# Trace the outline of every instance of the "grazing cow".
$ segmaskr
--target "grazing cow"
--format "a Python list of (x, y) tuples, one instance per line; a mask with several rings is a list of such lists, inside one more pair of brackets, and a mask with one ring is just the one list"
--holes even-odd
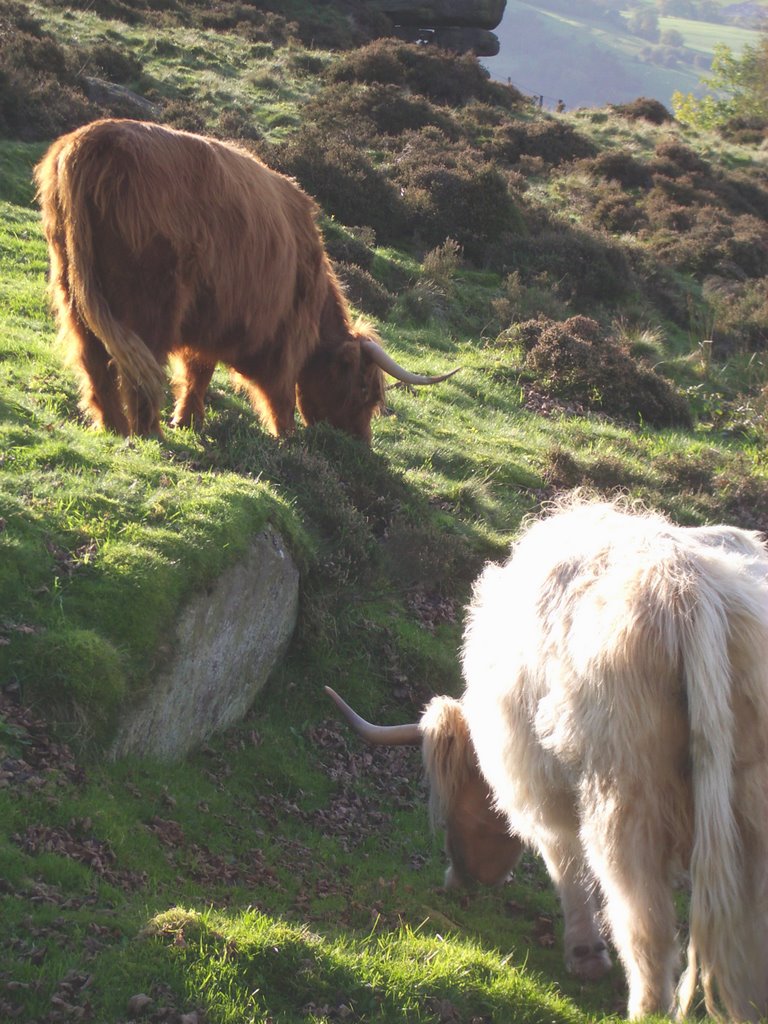
[(205, 394), (217, 362), (228, 365), (270, 431), (280, 436), (292, 432), (296, 403), (305, 424), (326, 421), (368, 442), (372, 417), (383, 403), (383, 371), (415, 385), (446, 379), (408, 373), (385, 353), (369, 324), (353, 323), (317, 227), (315, 203), (292, 181), (236, 146), (157, 125), (127, 120), (101, 120), (63, 136), (52, 145), (35, 171), (51, 263), (51, 293), (69, 358), (79, 373), (83, 406), (96, 424), (121, 434), (158, 434), (167, 360), (174, 364), (175, 425), (201, 424)]
[[(599, 978), (611, 965), (598, 923), (600, 904), (628, 978), (630, 1017), (669, 1012), (675, 1002), (676, 924), (673, 890), (676, 872), (688, 871), (691, 886), (687, 967), (676, 994), (679, 1012), (687, 1013), (700, 978), (708, 1013), (722, 1006), (733, 1021), (752, 1021), (768, 1015), (768, 552), (756, 534), (728, 527), (680, 528), (657, 516), (606, 503), (574, 501), (527, 528), (504, 566), (488, 565), (475, 585), (463, 646), (464, 693), (460, 701), (435, 697), (418, 724), (398, 727), (395, 742), (422, 742), (434, 806), (447, 825), (449, 852), (481, 839), (466, 830), (461, 808), (467, 781), (481, 772), (489, 797), (476, 796), (475, 816), (500, 814), (508, 828), (510, 863), (520, 837), (540, 852), (559, 891), (565, 919), (566, 963), (580, 977)], [(371, 742), (387, 742), (387, 731), (368, 733), (343, 702), (339, 703), (350, 721)]]

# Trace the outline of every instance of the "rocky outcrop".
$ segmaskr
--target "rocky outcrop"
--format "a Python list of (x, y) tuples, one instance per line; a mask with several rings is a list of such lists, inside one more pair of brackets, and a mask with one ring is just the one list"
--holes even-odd
[(390, 17), (396, 24), (423, 27), (452, 26), (492, 30), (500, 24), (506, 5), (506, 0), (434, 0), (434, 2), (420, 2), (412, 0), (368, 0)]
[(472, 52), (480, 56), (495, 56), (499, 51), (499, 40), (492, 30), (498, 26), (502, 19), (506, 5), (506, 0), (435, 0), (431, 2), (420, 2), (412, 0), (369, 0), (369, 4), (376, 7), (390, 18), (393, 24), (393, 32), (400, 38), (425, 45), (436, 45), (459, 53)]
[(177, 621), (170, 664), (162, 671), (140, 705), (124, 715), (110, 753), (114, 760), (129, 755), (170, 760), (180, 758), (201, 741), (242, 718), (286, 649), (296, 623), (298, 609), (299, 573), (280, 536), (268, 529), (256, 537), (245, 557), (223, 574), (214, 585), (191, 600)]
[(84, 92), (88, 98), (108, 110), (111, 116), (155, 120), (159, 118), (162, 112), (162, 107), (153, 103), (125, 86), (114, 83), (98, 78), (86, 76), (82, 80)]
[(473, 53), (479, 57), (492, 57), (499, 53), (500, 45), (499, 40), (495, 33), (483, 29), (446, 26), (427, 30), (405, 26), (395, 26), (394, 33), (398, 38), (421, 45), (433, 45), (457, 53)]

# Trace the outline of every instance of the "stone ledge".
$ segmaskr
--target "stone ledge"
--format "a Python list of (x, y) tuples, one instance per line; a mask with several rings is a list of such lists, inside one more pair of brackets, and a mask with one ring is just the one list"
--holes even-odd
[(283, 657), (295, 627), (298, 611), (299, 573), (280, 536), (270, 528), (257, 535), (247, 553), (209, 588), (192, 599), (180, 615), (171, 644), (172, 656), (139, 706), (124, 715), (110, 751), (110, 757), (142, 756), (166, 760), (178, 759), (207, 737), (237, 722), (245, 715), (276, 664)]

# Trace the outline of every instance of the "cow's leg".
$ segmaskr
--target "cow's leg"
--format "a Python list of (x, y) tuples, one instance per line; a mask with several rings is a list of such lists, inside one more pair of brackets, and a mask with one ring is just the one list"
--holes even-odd
[(63, 330), (69, 360), (74, 366), (79, 377), (81, 400), (81, 406), (90, 416), (96, 425), (125, 436), (129, 433), (129, 423), (123, 407), (117, 368), (101, 341), (85, 325), (75, 313), (70, 313)]
[(538, 845), (559, 895), (564, 919), (564, 942), (566, 967), (570, 972), (587, 981), (597, 981), (611, 969), (611, 961), (607, 946), (599, 927), (599, 907), (594, 880), (584, 860), (578, 836), (561, 836)]
[(280, 437), (290, 435), (295, 427), (296, 383), (293, 377), (283, 372), (281, 368), (269, 365), (261, 358), (253, 357), (233, 365), (233, 378), (235, 385), (246, 391), (254, 411), (259, 415), (267, 429), (273, 434)]
[(176, 401), (172, 421), (175, 427), (201, 427), (204, 419), (205, 396), (215, 368), (215, 362), (187, 349), (175, 354), (172, 358), (173, 369), (172, 388)]
[(625, 968), (629, 986), (628, 1017), (636, 1018), (651, 1014), (666, 1014), (670, 1012), (674, 997), (674, 982), (678, 959), (676, 940), (676, 920), (669, 869), (670, 856), (658, 805), (636, 793), (630, 801), (620, 795), (602, 793), (601, 803), (612, 805), (614, 809), (608, 818), (595, 804), (585, 816), (582, 831), (588, 858), (595, 876), (599, 878), (614, 942)]

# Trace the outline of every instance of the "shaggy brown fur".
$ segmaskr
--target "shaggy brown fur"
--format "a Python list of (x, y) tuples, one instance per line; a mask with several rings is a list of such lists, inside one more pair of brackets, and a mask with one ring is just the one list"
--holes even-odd
[(83, 406), (96, 424), (119, 433), (159, 434), (166, 362), (174, 360), (175, 425), (202, 422), (205, 393), (217, 362), (228, 364), (271, 432), (284, 435), (293, 429), (296, 402), (306, 424), (324, 420), (368, 441), (371, 418), (383, 400), (383, 373), (361, 349), (361, 338), (372, 334), (367, 324), (353, 325), (315, 221), (316, 204), (292, 181), (235, 146), (153, 124), (104, 119), (59, 138), (51, 147), (35, 171), (51, 263), (51, 294), (68, 357), (79, 373)]
[(505, 881), (517, 864), (523, 849), (522, 839), (510, 832), (507, 820), (493, 805), (489, 787), (480, 772), (466, 721), (459, 702), (449, 697), (439, 696), (431, 700), (420, 721), (423, 760), (430, 783), (430, 815), (434, 827), (444, 828), (449, 865), (445, 877), (446, 888), (477, 883), (495, 885)]

